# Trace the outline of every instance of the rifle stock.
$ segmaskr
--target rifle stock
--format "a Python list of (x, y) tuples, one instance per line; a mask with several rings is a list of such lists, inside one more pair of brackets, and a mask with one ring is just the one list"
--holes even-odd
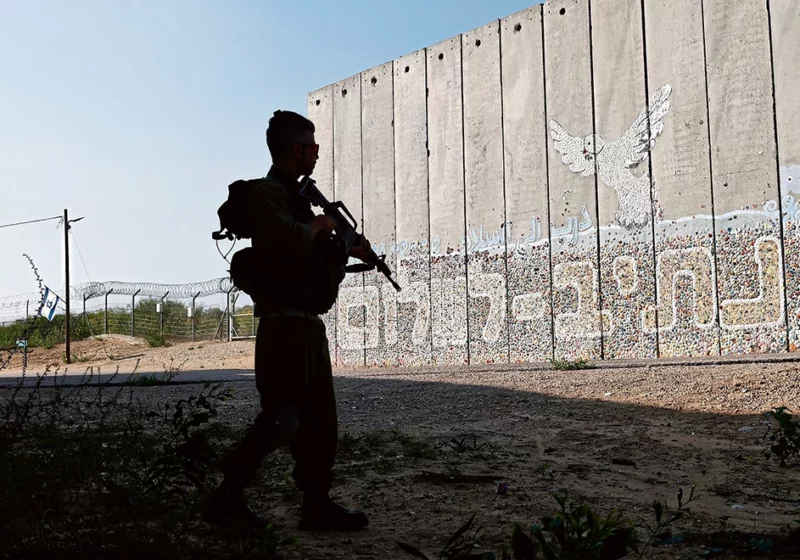
[[(342, 201), (331, 202), (319, 191), (314, 180), (309, 176), (306, 177), (300, 190), (300, 194), (310, 201), (312, 205), (320, 207), (325, 215), (333, 219), (336, 227), (336, 231), (341, 235), (345, 243), (348, 253), (362, 236), (357, 231), (358, 226), (357, 222)], [(356, 267), (355, 270), (369, 270), (376, 268), (385, 276), (396, 290), (400, 292), (401, 288), (392, 277), (392, 273), (385, 261), (385, 256), (378, 256), (370, 247), (366, 259), (367, 268)]]

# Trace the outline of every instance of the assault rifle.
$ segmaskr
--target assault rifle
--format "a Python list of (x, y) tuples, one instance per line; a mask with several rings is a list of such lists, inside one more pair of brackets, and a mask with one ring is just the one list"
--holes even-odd
[[(313, 206), (320, 207), (325, 215), (334, 219), (336, 231), (343, 237), (349, 255), (350, 248), (363, 236), (356, 231), (358, 224), (342, 201), (329, 202), (318, 189), (314, 180), (308, 175), (304, 181), (300, 190), (300, 194), (311, 202)], [(360, 268), (356, 265), (348, 267), (349, 272), (377, 269), (385, 276), (398, 292), (401, 288), (392, 277), (392, 273), (385, 262), (385, 255), (379, 256), (370, 248), (366, 258), (366, 266)], [(342, 212), (347, 215), (346, 219)]]

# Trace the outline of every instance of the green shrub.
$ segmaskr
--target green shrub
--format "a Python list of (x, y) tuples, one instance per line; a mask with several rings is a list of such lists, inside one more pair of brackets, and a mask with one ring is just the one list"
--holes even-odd
[(149, 347), (163, 347), (168, 346), (168, 342), (165, 335), (160, 333), (146, 333), (144, 338)]
[(764, 453), (767, 459), (773, 456), (777, 457), (781, 466), (786, 466), (787, 459), (794, 458), (800, 458), (800, 421), (792, 420), (792, 416), (786, 407), (778, 407), (767, 413), (768, 417), (777, 422), (777, 429), (770, 424), (767, 428), (764, 438), (768, 438), (771, 443)]
[(591, 367), (586, 360), (582, 359), (582, 358), (574, 361), (557, 359), (551, 360), (551, 364), (555, 370), (575, 370), (588, 369)]
[(524, 532), (520, 524), (516, 522), (512, 535), (512, 549), (515, 560), (536, 560), (540, 552), (544, 560), (613, 560), (625, 557), (630, 550), (638, 552), (638, 539), (635, 528), (617, 512), (613, 511), (606, 516), (600, 515), (584, 504), (568, 510), (566, 492), (553, 494), (561, 510), (553, 515), (542, 517), (539, 522), (532, 525), (529, 535)]

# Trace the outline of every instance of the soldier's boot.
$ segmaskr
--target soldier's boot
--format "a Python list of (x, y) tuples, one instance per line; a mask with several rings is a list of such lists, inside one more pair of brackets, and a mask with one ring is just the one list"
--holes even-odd
[(244, 531), (260, 531), (267, 528), (269, 522), (255, 513), (244, 499), (242, 486), (224, 481), (221, 486), (216, 490), (204, 505), (201, 515), (202, 520), (207, 523), (225, 529), (239, 532)]
[(348, 510), (337, 504), (327, 495), (312, 495), (305, 495), (303, 500), (301, 518), (298, 525), (298, 529), (304, 531), (354, 531), (362, 529), (368, 525), (368, 517), (360, 510)]

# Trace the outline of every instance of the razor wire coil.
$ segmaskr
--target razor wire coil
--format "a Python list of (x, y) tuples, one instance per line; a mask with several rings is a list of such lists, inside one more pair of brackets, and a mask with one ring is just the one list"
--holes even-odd
[[(237, 291), (229, 277), (223, 277), (203, 282), (179, 284), (143, 283), (119, 282), (120, 281), (94, 282), (73, 285), (70, 290), (70, 299), (74, 301), (79, 300), (87, 300), (108, 295), (120, 295), (161, 298), (166, 296), (172, 299), (187, 299), (197, 297), (204, 297)], [(30, 292), (3, 297), (0, 297), (0, 309), (21, 307), (31, 302), (41, 302), (42, 295), (38, 292)]]

